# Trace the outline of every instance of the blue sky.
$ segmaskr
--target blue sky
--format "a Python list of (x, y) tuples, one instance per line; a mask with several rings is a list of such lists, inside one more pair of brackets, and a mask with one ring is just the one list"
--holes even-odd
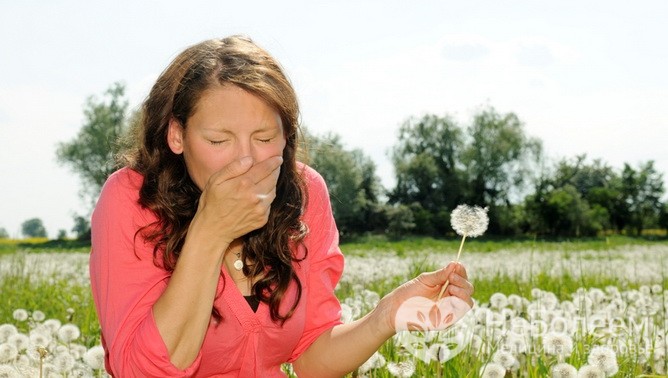
[(301, 102), (303, 123), (316, 133), (334, 132), (341, 135), (346, 146), (361, 148), (378, 164), (378, 172), (387, 188), (393, 185), (393, 171), (386, 152), (396, 141), (396, 130), (407, 117), (429, 113), (452, 115), (464, 125), (480, 106), (491, 105), (501, 112), (515, 112), (525, 124), (526, 133), (542, 140), (549, 158), (558, 159), (584, 153), (617, 167), (654, 160), (659, 171), (668, 177), (668, 156), (665, 133), (668, 128), (668, 23), (668, 2), (662, 1), (427, 1), (260, 1), (250, 2), (208, 1), (38, 1), (0, 2), (0, 187), (0, 224), (13, 236), (19, 236), (21, 222), (32, 217), (42, 218), (51, 236), (73, 227), (72, 214), (87, 212), (78, 196), (79, 178), (54, 162), (56, 143), (73, 138), (83, 122), (83, 105), (89, 95), (100, 95), (115, 81), (125, 82), (131, 107), (138, 106), (159, 73), (180, 50), (204, 39), (242, 33), (250, 36), (280, 60), (294, 83)]

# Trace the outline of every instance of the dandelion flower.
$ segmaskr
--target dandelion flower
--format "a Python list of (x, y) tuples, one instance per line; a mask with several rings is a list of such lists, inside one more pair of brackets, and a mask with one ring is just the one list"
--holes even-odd
[(490, 306), (495, 309), (501, 309), (505, 308), (508, 304), (508, 299), (505, 294), (497, 292), (493, 294), (492, 294), (489, 300)]
[(508, 351), (502, 350), (497, 350), (492, 357), (492, 361), (502, 366), (507, 370), (511, 370), (516, 364), (518, 362), (514, 355)]
[(0, 363), (7, 363), (13, 361), (18, 355), (18, 350), (13, 344), (7, 343), (2, 343), (4, 344), (0, 344)]
[(546, 354), (564, 357), (570, 356), (573, 350), (573, 341), (571, 337), (563, 333), (555, 332), (549, 332), (544, 335), (543, 340), (543, 347)]
[(62, 373), (66, 373), (70, 371), (74, 367), (75, 363), (75, 359), (69, 353), (65, 352), (66, 353), (61, 353), (56, 355), (50, 362), (55, 366), (56, 370)]
[(0, 377), (13, 378), (22, 378), (23, 376), (22, 374), (18, 372), (15, 368), (10, 365), (0, 365)]
[(7, 343), (13, 344), (17, 349), (20, 352), (27, 349), (28, 348), (30, 344), (30, 340), (28, 336), (24, 334), (20, 333), (17, 333), (7, 338)]
[(480, 370), (480, 378), (503, 378), (506, 374), (506, 370), (503, 366), (499, 364), (494, 362), (490, 362), (482, 366)]
[[(457, 234), (461, 235), (462, 239), (460, 245), (455, 261), (458, 262), (463, 248), (464, 243), (467, 237), (476, 237), (482, 235), (487, 228), (489, 221), (488, 215), (487, 214), (488, 208), (482, 208), (478, 206), (459, 205), (451, 212), (451, 225)], [(449, 284), (449, 281), (447, 281), (442, 287), (438, 296), (439, 301)]]
[(596, 366), (590, 365), (583, 365), (578, 371), (578, 373), (577, 378), (605, 378), (605, 374), (602, 369)]
[(390, 362), (387, 364), (387, 368), (390, 374), (391, 374), (395, 377), (406, 378), (412, 377), (415, 372), (415, 366), (412, 361), (403, 361), (398, 363)]
[(592, 349), (589, 355), (587, 360), (590, 365), (595, 366), (599, 368), (608, 376), (615, 375), (618, 371), (618, 366), (615, 352), (611, 348), (604, 346), (597, 346)]
[[(385, 358), (378, 352), (375, 352), (366, 362), (359, 367), (358, 371), (363, 374), (368, 372), (371, 370), (380, 368), (385, 366), (386, 362)], [(100, 363), (100, 367), (98, 368), (93, 367), (93, 365), (89, 363), (91, 367), (96, 370), (104, 367), (104, 351), (102, 350), (101, 358)], [(89, 352), (93, 350), (92, 347)], [(98, 347), (101, 349), (103, 347)]]
[(430, 358), (440, 363), (444, 362), (448, 360), (453, 357), (447, 345), (442, 343), (438, 343), (430, 345), (428, 352)]
[(76, 325), (72, 324), (64, 324), (58, 331), (58, 338), (62, 341), (66, 343), (72, 342), (72, 341), (77, 339), (80, 335), (80, 330)]
[(28, 320), (29, 314), (26, 309), (15, 309), (13, 313), (13, 318), (18, 321), (21, 322)]
[(45, 313), (39, 310), (35, 310), (32, 314), (32, 319), (37, 322), (41, 322), (45, 320), (46, 317)]
[(29, 337), (32, 345), (36, 346), (46, 347), (50, 344), (52, 340), (52, 336), (49, 334), (45, 332), (41, 331), (37, 329), (33, 329), (35, 330), (30, 331)]
[(573, 366), (567, 363), (557, 363), (552, 369), (552, 378), (576, 378), (578, 373), (577, 369)]
[(45, 321), (44, 320), (43, 326), (47, 328), (51, 334), (55, 334), (61, 327), (62, 324), (60, 320), (56, 319), (49, 319)]
[(482, 235), (488, 227), (489, 219), (487, 214), (488, 208), (482, 208), (478, 206), (459, 205), (451, 212), (451, 225), (458, 235), (466, 237), (476, 237)]
[(7, 341), (9, 337), (13, 335), (18, 333), (17, 329), (14, 325), (10, 324), (4, 324), (0, 325), (0, 343)]

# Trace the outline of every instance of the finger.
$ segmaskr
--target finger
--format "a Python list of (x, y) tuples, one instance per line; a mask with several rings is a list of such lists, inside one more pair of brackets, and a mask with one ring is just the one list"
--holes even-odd
[(209, 180), (211, 182), (223, 182), (242, 175), (246, 173), (253, 167), (254, 159), (250, 156), (246, 156), (234, 161), (233, 161), (212, 175)]
[(455, 263), (455, 267), (454, 272), (459, 275), (463, 277), (464, 279), (468, 279), (468, 275), (465, 267), (460, 263)]
[(248, 176), (254, 184), (258, 184), (262, 182), (268, 178), (275, 178), (274, 181), (278, 179), (278, 173), (280, 173), (280, 167), (283, 161), (282, 156), (274, 156), (262, 161), (256, 163), (248, 172)]
[(417, 277), (417, 280), (426, 286), (431, 287), (439, 286), (444, 284), (452, 273), (455, 267), (452, 262), (445, 267), (433, 272), (425, 272), (421, 274)]

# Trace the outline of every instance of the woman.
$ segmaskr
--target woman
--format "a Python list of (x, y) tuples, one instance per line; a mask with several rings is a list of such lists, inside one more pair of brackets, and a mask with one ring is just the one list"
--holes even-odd
[(444, 282), (450, 281), (446, 293), (471, 305), (472, 288), (461, 265), (453, 264), (435, 272), (425, 273), (388, 294), (370, 314), (350, 324), (340, 323), (340, 305), (333, 292), (344, 266), (325, 183), (314, 170), (296, 161), (298, 122), (298, 107), (295, 92), (277, 62), (249, 39), (238, 36), (202, 42), (183, 51), (158, 78), (143, 106), (141, 124), (134, 137), (134, 146), (125, 154), (126, 166), (108, 177), (92, 217), (92, 251), (90, 265), (93, 295), (100, 320), (108, 373), (118, 377), (253, 376), (284, 376), (279, 365), (290, 361), (299, 376), (340, 376), (355, 369), (395, 333), (394, 318), (403, 301), (416, 296), (435, 298)]

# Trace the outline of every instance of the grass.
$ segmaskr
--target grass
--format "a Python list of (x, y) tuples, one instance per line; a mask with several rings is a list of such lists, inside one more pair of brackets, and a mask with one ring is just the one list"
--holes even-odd
[[(623, 272), (598, 270), (594, 274), (587, 271), (612, 260), (624, 259), (629, 249), (639, 246), (668, 246), (666, 239), (630, 238), (623, 235), (582, 240), (544, 240), (522, 239), (504, 240), (484, 237), (467, 241), (462, 259), (466, 263), (475, 259), (485, 260), (504, 250), (524, 256), (517, 264), (531, 264), (553, 253), (560, 253), (564, 264), (572, 264), (556, 275), (549, 264), (532, 269), (527, 279), (520, 279), (512, 273), (502, 270), (492, 274), (474, 276), (475, 296), (478, 305), (486, 306), (493, 293), (515, 294), (530, 299), (534, 287), (554, 293), (560, 300), (567, 300), (580, 288), (602, 288), (615, 285), (620, 291), (636, 289), (648, 283), (624, 279)], [(41, 310), (48, 317), (78, 325), (82, 333), (81, 343), (89, 347), (99, 343), (99, 329), (87, 279), (84, 275), (87, 267), (81, 266), (71, 271), (51, 271), (36, 273), (32, 270), (34, 261), (61, 260), (66, 256), (75, 255), (85, 262), (89, 247), (69, 241), (62, 245), (43, 240), (17, 241), (0, 240), (0, 288), (3, 304), (0, 308), (0, 324), (13, 323), (24, 333), (29, 324), (15, 321), (12, 315), (15, 309), (21, 308), (30, 311)], [(388, 256), (398, 256), (407, 263), (401, 273), (393, 273), (371, 280), (342, 280), (337, 289), (337, 296), (344, 302), (348, 298), (360, 297), (362, 289), (372, 291), (383, 296), (402, 283), (424, 271), (437, 269), (439, 265), (433, 261), (445, 261), (454, 256), (459, 245), (459, 239), (410, 238), (394, 241), (375, 236), (362, 238), (342, 244), (341, 248), (352, 263), (368, 258), (381, 260)], [(470, 348), (442, 365), (417, 361), (415, 365), (415, 376), (445, 376), (474, 377), (488, 359), (480, 358)], [(540, 377), (549, 375), (550, 356), (540, 355), (522, 361), (522, 370), (527, 377)], [(575, 340), (576, 347), (569, 361), (580, 366), (586, 359), (587, 352), (598, 340), (588, 336)], [(636, 376), (648, 373), (634, 357), (624, 357), (619, 360), (621, 373), (616, 376)], [(392, 339), (382, 345), (380, 351), (388, 361), (400, 361), (407, 357)], [(628, 261), (629, 266), (642, 263), (665, 266), (666, 257), (657, 255), (655, 261)], [(377, 369), (370, 372), (369, 377), (391, 377), (387, 370)], [(668, 287), (668, 271), (651, 283)], [(31, 260), (27, 257), (38, 256), (41, 260)], [(61, 255), (53, 252), (76, 252)], [(634, 269), (646, 269), (642, 266)]]

